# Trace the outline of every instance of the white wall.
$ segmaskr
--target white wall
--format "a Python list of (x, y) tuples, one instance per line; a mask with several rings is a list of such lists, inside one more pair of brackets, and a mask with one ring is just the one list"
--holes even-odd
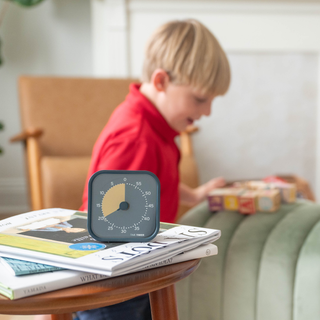
[(20, 74), (83, 76), (139, 76), (143, 58), (143, 48), (146, 40), (154, 29), (163, 22), (173, 19), (191, 17), (201, 20), (215, 33), (229, 56), (233, 74), (232, 85), (227, 95), (214, 103), (211, 117), (198, 122), (200, 130), (193, 138), (202, 182), (215, 175), (223, 175), (230, 179), (253, 177), (274, 173), (295, 173), (307, 178), (320, 196), (320, 101), (319, 97), (320, 85), (320, 1), (288, 0), (281, 2), (271, 1), (157, 0), (45, 0), (41, 5), (31, 8), (21, 8), (12, 4), (0, 29), (5, 61), (0, 70), (0, 119), (6, 124), (6, 130), (0, 133), (0, 143), (5, 149), (5, 154), (0, 157), (0, 213), (19, 212), (27, 210), (27, 201), (22, 146), (8, 143), (9, 138), (20, 131), (17, 89), (17, 79)]
[[(145, 0), (92, 0), (94, 21), (93, 25), (94, 73), (100, 76), (115, 76), (125, 74), (129, 76), (138, 77), (141, 71), (145, 43), (155, 28), (167, 21), (175, 19), (196, 18), (205, 24), (216, 36), (226, 51), (232, 65), (232, 84), (226, 96), (218, 99), (214, 104), (211, 116), (198, 122), (200, 131), (193, 136), (195, 153), (199, 167), (201, 183), (213, 176), (222, 175), (229, 179), (257, 178), (272, 174), (297, 174), (308, 180), (319, 199), (320, 195), (320, 122), (318, 118), (320, 107), (320, 84), (319, 80), (320, 68), (320, 1), (247, 1)], [(113, 55), (117, 52), (128, 52), (121, 55), (122, 65), (128, 65), (126, 69), (109, 68), (112, 60), (102, 59), (98, 56), (104, 49)], [(115, 30), (112, 19), (107, 18), (112, 12), (123, 21), (122, 27)], [(125, 45), (123, 41), (116, 41), (115, 34), (128, 41)], [(107, 29), (108, 37), (101, 32)], [(112, 38), (112, 47), (108, 46)]]
[(211, 176), (223, 176), (231, 180), (238, 179), (257, 178), (275, 174), (295, 174), (305, 178), (309, 181), (314, 191), (316, 180), (315, 174), (316, 166), (317, 90), (317, 82), (318, 58), (316, 54), (296, 53), (234, 54), (229, 54), (233, 77), (230, 89), (226, 96), (219, 98), (213, 103), (211, 117), (203, 118), (198, 124), (201, 129), (193, 138), (196, 158), (200, 169), (200, 177), (203, 182)]
[[(0, 132), (0, 145), (4, 147), (5, 154), (0, 157), (0, 213), (20, 212), (28, 209), (25, 178), (24, 162), (21, 144), (9, 144), (9, 138), (20, 132), (20, 125), (17, 89), (17, 80), (20, 74), (40, 75), (92, 76), (92, 70), (90, 2), (88, 0), (46, 0), (38, 6), (27, 8), (23, 8), (11, 3), (3, 24), (0, 28), (0, 37), (2, 41), (2, 48), (4, 63), (0, 68), (0, 119), (5, 125), (5, 131)], [(1, 0), (0, 5), (4, 5)]]

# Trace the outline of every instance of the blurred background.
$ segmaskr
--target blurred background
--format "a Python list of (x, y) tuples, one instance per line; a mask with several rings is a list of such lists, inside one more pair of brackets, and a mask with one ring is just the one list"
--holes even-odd
[(145, 42), (155, 28), (167, 21), (175, 19), (194, 18), (204, 23), (217, 37), (229, 57), (232, 71), (232, 83), (228, 93), (214, 101), (211, 115), (194, 124), (200, 129), (192, 137), (195, 157), (199, 168), (200, 182), (204, 182), (215, 176), (223, 176), (229, 180), (261, 178), (273, 174), (296, 174), (308, 181), (316, 196), (320, 200), (320, 118), (318, 114), (320, 109), (320, 1), (295, 0), (279, 1), (266, 1), (160, 0), (45, 0), (31, 7), (24, 7), (11, 1), (0, 0), (0, 46), (2, 62), (0, 69), (0, 146), (2, 151), (0, 155), (0, 213), (19, 213), (29, 210), (23, 145), (9, 143), (9, 138), (21, 131), (17, 80), (20, 75), (42, 75), (88, 77), (140, 77)]

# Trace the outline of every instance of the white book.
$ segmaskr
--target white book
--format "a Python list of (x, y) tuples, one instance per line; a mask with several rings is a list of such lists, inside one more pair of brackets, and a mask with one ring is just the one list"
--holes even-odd
[[(51, 272), (32, 274), (33, 275), (16, 276), (12, 275), (5, 266), (0, 264), (0, 293), (5, 296), (13, 300), (25, 297), (61, 289), (87, 283), (105, 279), (110, 277), (104, 275), (71, 270), (64, 270)], [(162, 260), (144, 267), (143, 270), (149, 269), (172, 264), (184, 261), (211, 256), (217, 254), (217, 247), (211, 243), (206, 245), (202, 245), (196, 248), (165, 260)]]
[(220, 231), (213, 229), (161, 223), (160, 232), (151, 242), (131, 243), (101, 243), (92, 238), (87, 231), (87, 213), (71, 210), (54, 208), (56, 209), (45, 209), (22, 214), (0, 221), (0, 256), (35, 262), (81, 271), (113, 276), (140, 270), (148, 265), (172, 258), (180, 253), (193, 249), (203, 244), (212, 243), (220, 237)]

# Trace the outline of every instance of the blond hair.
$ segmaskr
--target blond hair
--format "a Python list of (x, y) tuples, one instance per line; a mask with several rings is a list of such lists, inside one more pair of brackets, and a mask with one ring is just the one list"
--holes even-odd
[(224, 95), (228, 89), (230, 82), (230, 68), (228, 60), (225, 53), (217, 40), (211, 32), (202, 24), (198, 20), (188, 19), (188, 20), (168, 22), (157, 29), (148, 41), (145, 54), (142, 77), (142, 82), (150, 82), (152, 74), (157, 68), (161, 68), (167, 72), (172, 83), (182, 85), (189, 85), (206, 93), (217, 95)]

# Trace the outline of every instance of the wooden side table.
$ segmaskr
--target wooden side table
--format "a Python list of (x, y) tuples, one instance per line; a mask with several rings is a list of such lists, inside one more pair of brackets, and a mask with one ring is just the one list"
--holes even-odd
[(178, 320), (178, 316), (174, 284), (178, 281), (186, 277), (196, 270), (201, 260), (197, 259), (180, 263), (117, 277), (91, 283), (47, 293), (12, 301), (4, 297), (0, 297), (0, 314), (17, 314), (22, 315), (45, 314), (51, 314), (52, 320), (72, 320), (72, 312), (97, 308), (122, 302), (149, 292), (152, 315), (152, 320)]

